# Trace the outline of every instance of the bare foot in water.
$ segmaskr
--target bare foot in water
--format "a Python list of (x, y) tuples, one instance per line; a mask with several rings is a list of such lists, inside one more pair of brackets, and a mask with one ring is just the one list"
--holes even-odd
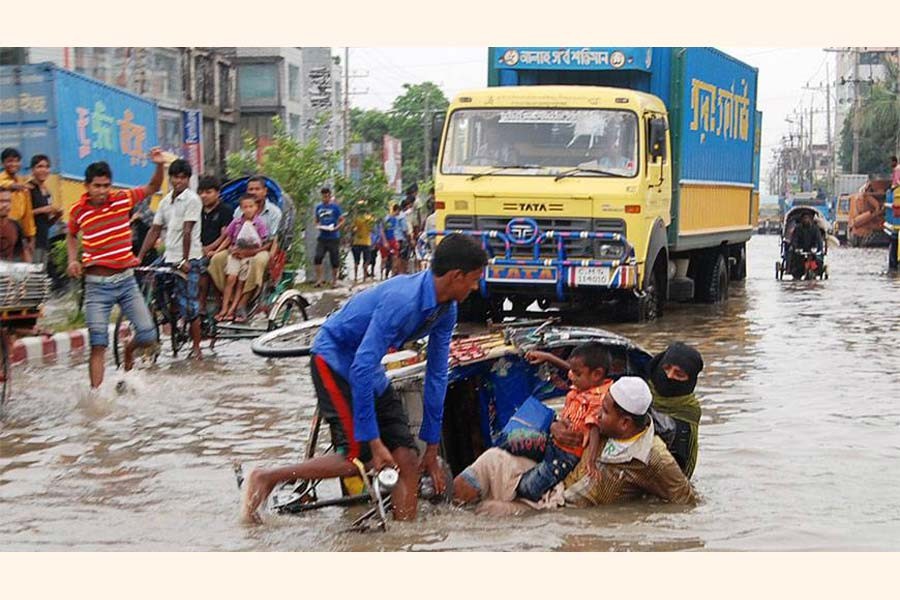
[(269, 483), (264, 480), (263, 473), (258, 469), (254, 469), (249, 476), (244, 482), (243, 488), (244, 490), (241, 509), (241, 520), (246, 523), (251, 524), (259, 524), (263, 521), (257, 511), (260, 505), (264, 503), (275, 486)]

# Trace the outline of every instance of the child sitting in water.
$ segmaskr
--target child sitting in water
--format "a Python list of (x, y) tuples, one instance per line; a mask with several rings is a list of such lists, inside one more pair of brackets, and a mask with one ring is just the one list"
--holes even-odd
[(254, 195), (244, 194), (240, 200), (241, 217), (235, 218), (226, 229), (226, 238), (223, 248), (230, 248), (225, 273), (227, 277), (220, 311), (214, 317), (216, 321), (231, 320), (238, 322), (246, 321), (244, 317), (236, 319), (234, 314), (243, 292), (244, 284), (249, 275), (251, 258), (260, 251), (264, 240), (268, 237), (268, 232), (263, 222), (257, 215), (258, 208)]
[(595, 471), (594, 465), (600, 449), (600, 437), (597, 424), (604, 397), (613, 380), (607, 378), (610, 367), (610, 357), (606, 348), (600, 343), (585, 343), (575, 348), (566, 361), (548, 352), (530, 351), (525, 358), (534, 365), (546, 362), (558, 367), (567, 369), (572, 386), (566, 397), (565, 403), (560, 419), (568, 422), (569, 428), (582, 433), (584, 438), (579, 447), (567, 447), (554, 440), (548, 443), (543, 460), (537, 465), (523, 474), (516, 488), (516, 496), (537, 502), (547, 492), (564, 480), (580, 461), (587, 445), (587, 462), (589, 474)]

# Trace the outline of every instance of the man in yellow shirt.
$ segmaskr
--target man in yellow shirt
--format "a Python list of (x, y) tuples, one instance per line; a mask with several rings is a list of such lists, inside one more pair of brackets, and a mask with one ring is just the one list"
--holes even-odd
[(357, 213), (352, 223), (352, 227), (353, 235), (351, 249), (354, 261), (354, 285), (358, 280), (358, 274), (359, 268), (362, 264), (363, 270), (363, 283), (367, 280), (367, 266), (370, 261), (370, 253), (372, 252), (371, 241), (371, 236), (372, 228), (375, 222), (375, 217), (365, 210), (365, 200), (359, 200), (357, 203)]
[(14, 148), (5, 148), (0, 155), (4, 169), (0, 174), (0, 189), (6, 189), (12, 191), (11, 206), (8, 217), (18, 222), (22, 228), (23, 234), (27, 241), (29, 249), (33, 249), (33, 243), (36, 231), (30, 192), (25, 180), (17, 175), (21, 167), (21, 154)]

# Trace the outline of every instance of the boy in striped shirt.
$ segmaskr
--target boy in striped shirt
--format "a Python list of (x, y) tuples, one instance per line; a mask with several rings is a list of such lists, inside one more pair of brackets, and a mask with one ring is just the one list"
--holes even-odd
[[(104, 374), (105, 352), (108, 342), (108, 326), (112, 306), (117, 304), (136, 329), (136, 336), (126, 344), (124, 366), (126, 372), (132, 368), (134, 351), (137, 346), (149, 346), (158, 342), (154, 323), (136, 282), (133, 269), (138, 263), (132, 249), (129, 211), (136, 205), (159, 190), (163, 180), (164, 155), (158, 147), (149, 152), (156, 169), (149, 183), (142, 187), (127, 190), (111, 191), (112, 171), (106, 162), (90, 163), (85, 172), (85, 193), (71, 209), (68, 222), (67, 243), (69, 262), (67, 272), (71, 278), (85, 277), (84, 304), (91, 348), (89, 366), (91, 387), (94, 391), (102, 384)], [(81, 232), (82, 253), (80, 261), (78, 255), (78, 236)]]

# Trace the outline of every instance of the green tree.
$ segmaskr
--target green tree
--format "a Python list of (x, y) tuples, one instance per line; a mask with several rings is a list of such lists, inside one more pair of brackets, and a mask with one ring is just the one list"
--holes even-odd
[(381, 147), (383, 143), (383, 136), (386, 134), (391, 135), (391, 118), (389, 114), (375, 109), (367, 110), (353, 108), (350, 112), (350, 117), (351, 139), (355, 142), (369, 142)]
[(449, 103), (442, 90), (433, 82), (425, 82), (418, 84), (404, 84), (404, 93), (395, 99), (392, 106), (391, 123), (391, 135), (402, 140), (402, 173), (404, 185), (407, 186), (423, 178), (425, 174), (425, 152), (424, 137), (427, 125), (431, 123), (434, 114), (446, 111)]
[[(858, 172), (866, 174), (878, 173), (883, 174), (889, 170), (888, 157), (900, 150), (900, 93), (897, 82), (897, 73), (898, 65), (890, 61), (884, 61), (888, 74), (885, 81), (872, 84), (859, 106), (860, 134)], [(852, 164), (853, 132), (853, 121), (857, 108), (853, 107), (845, 120), (841, 134), (839, 158), (841, 165), (845, 172), (851, 172)]]

